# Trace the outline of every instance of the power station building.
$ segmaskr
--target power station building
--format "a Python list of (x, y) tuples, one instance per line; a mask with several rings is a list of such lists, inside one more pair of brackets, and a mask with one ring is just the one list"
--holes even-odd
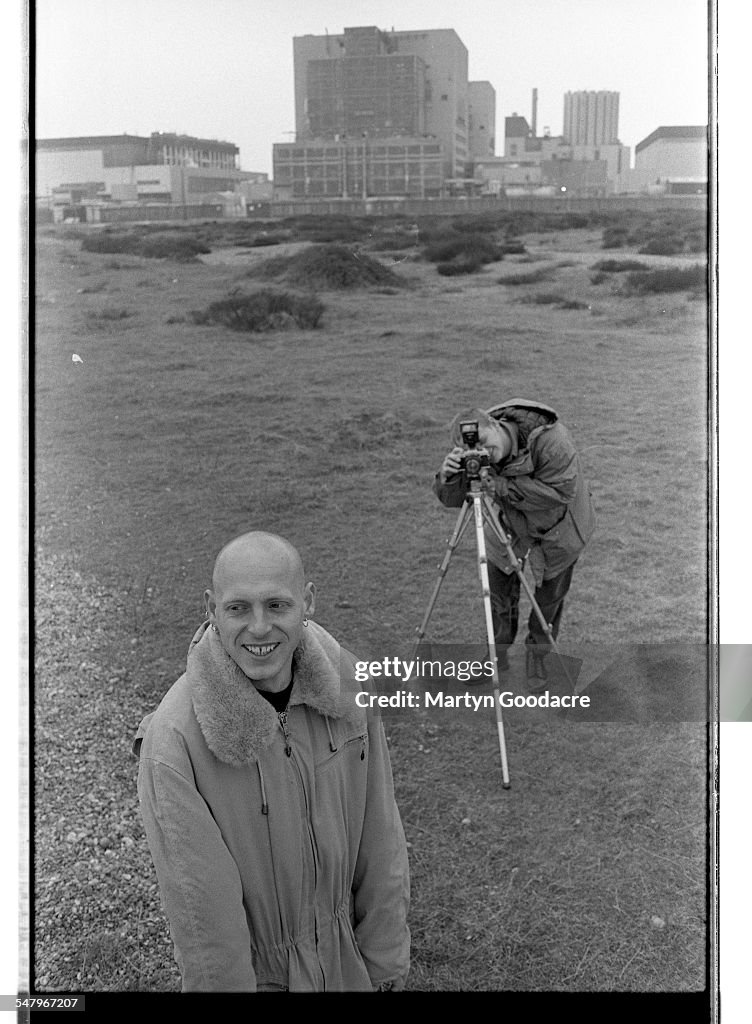
[(373, 26), (345, 28), (341, 35), (305, 36), (293, 38), (295, 105), (295, 142), (274, 144), (273, 151), (275, 199), (402, 197), (431, 198), (462, 190), (474, 157), (494, 152), (495, 93), (489, 82), (468, 83), (468, 51), (454, 30), (429, 30), (421, 32), (385, 32)]
[(569, 91), (564, 96), (563, 136), (572, 146), (597, 146), (615, 144), (618, 140), (619, 93), (611, 91)]
[(495, 156), (496, 93), (490, 82), (484, 81), (473, 81), (468, 83), (468, 127), (469, 135), (468, 144), (471, 157), (473, 161)]
[(596, 145), (571, 143), (564, 135), (553, 136), (544, 127), (544, 135), (537, 135), (537, 90), (533, 89), (532, 124), (524, 117), (516, 113), (504, 119), (504, 142), (503, 157), (476, 159), (475, 176), (483, 182), (483, 191), (498, 194), (548, 194), (567, 193), (571, 195), (597, 197), (625, 191), (629, 182), (630, 150), (618, 141)]
[(199, 138), (180, 134), (155, 132), (148, 137), (126, 135), (74, 137), (36, 140), (35, 197), (38, 205), (61, 209), (86, 203), (114, 204), (175, 204), (185, 206), (198, 206), (213, 203), (226, 206), (230, 203), (243, 207), (247, 185), (268, 179), (266, 174), (240, 171), (237, 166), (239, 149), (233, 143)]
[(635, 146), (635, 165), (632, 175), (634, 186), (638, 188), (656, 188), (669, 191), (694, 193), (706, 191), (708, 178), (709, 156), (709, 144), (707, 126), (660, 126)]

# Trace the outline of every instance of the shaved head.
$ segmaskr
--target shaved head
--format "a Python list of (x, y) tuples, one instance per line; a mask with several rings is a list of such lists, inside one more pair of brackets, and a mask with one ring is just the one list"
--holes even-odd
[(215, 562), (211, 589), (205, 592), (207, 613), (224, 649), (258, 689), (276, 692), (286, 687), (291, 681), (293, 656), (315, 607), (315, 588), (312, 582), (306, 583), (301, 556), (289, 541), (272, 533), (252, 531), (235, 538), (222, 548)]
[(305, 585), (305, 577), (302, 559), (296, 548), (284, 538), (278, 535), (261, 531), (251, 531), (237, 537), (226, 544), (219, 553), (215, 562), (212, 578), (212, 588), (216, 594), (220, 592), (228, 574), (238, 570), (253, 573), (256, 567), (274, 565), (302, 590)]

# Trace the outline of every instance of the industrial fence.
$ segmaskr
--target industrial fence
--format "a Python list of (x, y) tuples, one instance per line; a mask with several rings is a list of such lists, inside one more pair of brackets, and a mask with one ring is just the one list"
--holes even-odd
[(87, 219), (91, 222), (110, 223), (144, 221), (180, 221), (222, 218), (225, 214), (225, 207), (221, 204), (155, 204), (138, 206), (103, 206), (89, 207), (90, 210), (95, 211), (94, 216), (89, 216), (87, 210)]
[(272, 201), (248, 213), (249, 217), (262, 218), (308, 215), (385, 216), (404, 215), (410, 217), (440, 214), (477, 214), (501, 212), (570, 213), (618, 212), (627, 210), (652, 211), (670, 209), (707, 209), (706, 195), (663, 195), (658, 196), (624, 195), (604, 197), (554, 197), (544, 196), (484, 197), (441, 199), (308, 201)]
[[(403, 216), (412, 218), (429, 215), (449, 215), (509, 212), (582, 214), (613, 213), (629, 210), (645, 212), (663, 211), (673, 209), (706, 210), (708, 202), (706, 195), (664, 194), (660, 195), (623, 195), (604, 197), (566, 197), (532, 196), (389, 200), (283, 201), (255, 202), (244, 216), (255, 221), (307, 215), (324, 216)], [(183, 222), (200, 220), (239, 219), (237, 213), (223, 204), (160, 204), (127, 205), (84, 204), (56, 210), (55, 221), (76, 220), (86, 223)], [(48, 210), (38, 206), (37, 213), (38, 223), (48, 222), (51, 215)]]

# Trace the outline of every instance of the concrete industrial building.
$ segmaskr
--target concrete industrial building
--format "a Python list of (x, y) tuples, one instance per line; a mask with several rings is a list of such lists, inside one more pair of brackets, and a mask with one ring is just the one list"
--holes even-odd
[(619, 92), (609, 91), (570, 91), (564, 97), (563, 137), (573, 146), (598, 146), (618, 143)]
[(35, 196), (38, 205), (60, 210), (85, 204), (178, 204), (184, 206), (197, 206), (212, 203), (242, 215), (246, 198), (242, 191), (247, 184), (268, 181), (267, 174), (240, 171), (237, 167), (238, 147), (231, 143), (171, 133), (153, 133), (148, 137), (125, 135), (42, 139), (36, 141)]
[(488, 81), (473, 81), (468, 83), (468, 144), (472, 161), (495, 156), (496, 95), (493, 86)]
[(293, 38), (296, 142), (276, 144), (273, 149), (275, 197), (282, 199), (400, 197), (439, 197), (462, 185), (474, 155), (488, 155), (494, 147), (495, 94), (490, 83), (467, 83), (468, 53), (454, 30), (429, 30), (422, 32), (384, 32), (373, 26), (345, 28), (341, 35), (305, 36)]
[[(483, 182), (482, 191), (486, 193), (514, 195), (522, 193), (553, 194), (561, 192), (582, 196), (603, 196), (625, 190), (629, 171), (629, 149), (619, 143), (596, 146), (570, 144), (564, 136), (537, 135), (525, 117), (515, 114), (505, 118), (504, 157), (479, 159), (475, 164), (475, 177)], [(537, 114), (537, 90), (533, 90), (533, 122)]]
[(709, 158), (708, 130), (706, 126), (660, 126), (635, 146), (635, 166), (632, 172), (632, 187), (636, 190), (647, 190), (699, 192), (707, 189)]
[[(532, 124), (517, 113), (505, 118), (503, 158), (491, 161), (487, 159), (476, 162), (475, 173), (484, 180), (483, 190), (500, 193), (511, 187), (516, 191), (530, 190), (551, 192), (561, 189), (581, 195), (606, 195), (626, 191), (629, 183), (630, 149), (618, 142), (618, 93), (567, 93), (565, 97), (565, 130), (563, 135), (552, 136), (545, 127), (542, 137), (537, 134), (538, 91), (532, 90)], [(586, 142), (587, 138), (605, 140), (598, 142)]]

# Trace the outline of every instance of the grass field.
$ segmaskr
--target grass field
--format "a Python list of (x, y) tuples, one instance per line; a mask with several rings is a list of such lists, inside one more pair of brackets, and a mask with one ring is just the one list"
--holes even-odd
[[(585, 228), (522, 235), (528, 253), (508, 256), (474, 274), (446, 279), (411, 249), (376, 254), (409, 286), (317, 291), (325, 307), (317, 328), (244, 333), (194, 321), (192, 313), (257, 286), (247, 271), (264, 260), (302, 250), (303, 243), (250, 247), (227, 243), (189, 263), (82, 251), (80, 239), (47, 229), (37, 237), (35, 376), (36, 677), (34, 922), (36, 991), (176, 990), (179, 980), (137, 809), (131, 735), (182, 670), (216, 552), (228, 538), (251, 527), (278, 531), (299, 546), (318, 591), (316, 618), (356, 653), (408, 644), (426, 605), (455, 515), (432, 496), (430, 483), (447, 447), (447, 425), (458, 408), (519, 396), (539, 398), (559, 411), (580, 448), (596, 504), (599, 529), (577, 567), (562, 630), (562, 645), (598, 645), (616, 659), (634, 643), (704, 643), (706, 634), (707, 312), (704, 293), (621, 294), (618, 273), (594, 285), (590, 268), (603, 256), (600, 230)], [(705, 988), (706, 886), (706, 736), (701, 723), (628, 725), (509, 714), (506, 721), (513, 789), (501, 790), (494, 713), (447, 712), (387, 718), (398, 800), (410, 846), (412, 876), (413, 990), (690, 991)], [(453, 562), (430, 624), (431, 640), (482, 643), (484, 632), (472, 543), (466, 538)], [(638, 256), (650, 268), (690, 266), (703, 256)], [(521, 658), (513, 652), (513, 685), (522, 688)], [(545, 271), (527, 283), (503, 283), (536, 268)], [(619, 259), (635, 259), (638, 247), (624, 246)]]

